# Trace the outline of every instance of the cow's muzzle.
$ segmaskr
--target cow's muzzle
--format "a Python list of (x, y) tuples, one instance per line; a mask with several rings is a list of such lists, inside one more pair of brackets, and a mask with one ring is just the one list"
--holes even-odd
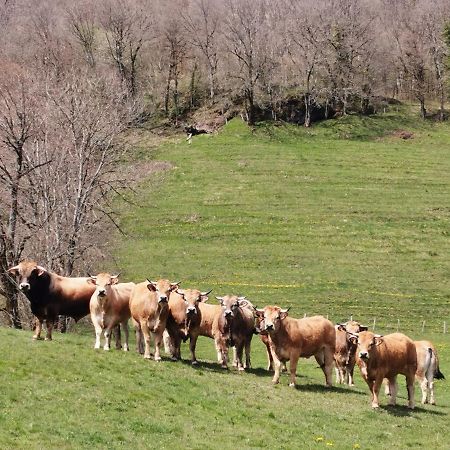
[(270, 323), (266, 324), (265, 329), (267, 331), (273, 331), (274, 329), (274, 325), (272, 324), (268, 324)]
[(368, 352), (359, 352), (359, 357), (364, 360), (365, 359), (369, 359), (369, 355)]
[(158, 303), (167, 303), (168, 301), (168, 300), (167, 296), (160, 296), (158, 300)]
[(224, 316), (227, 318), (232, 318), (234, 315), (232, 311), (230, 310), (225, 310), (224, 312)]
[(98, 291), (98, 296), (101, 297), (105, 297), (106, 295), (106, 290), (104, 289), (102, 289)]
[(23, 282), (19, 284), (19, 288), (21, 291), (26, 293), (27, 292), (30, 290), (30, 284), (28, 283), (23, 283)]
[(196, 308), (192, 306), (191, 306), (186, 309), (186, 314), (189, 315), (193, 315), (197, 313)]

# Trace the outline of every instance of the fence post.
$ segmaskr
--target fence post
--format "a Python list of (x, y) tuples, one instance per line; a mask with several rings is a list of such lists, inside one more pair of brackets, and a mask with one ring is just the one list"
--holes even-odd
[(446, 320), (445, 322), (444, 320), (443, 327), (443, 333), (446, 334), (447, 332)]
[(376, 322), (376, 318), (374, 318), (373, 323), (373, 331), (375, 331)]
[(422, 325), (422, 334), (424, 332), (425, 324), (425, 320), (423, 320)]
[(397, 318), (397, 332), (399, 332), (400, 322), (399, 318), (398, 320)]

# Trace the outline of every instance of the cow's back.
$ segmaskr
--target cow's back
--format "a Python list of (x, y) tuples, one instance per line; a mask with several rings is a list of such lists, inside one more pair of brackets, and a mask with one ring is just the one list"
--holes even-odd
[(383, 336), (383, 341), (377, 348), (376, 356), (378, 369), (382, 371), (384, 376), (388, 378), (397, 374), (403, 374), (405, 375), (415, 373), (417, 368), (417, 357), (415, 343), (408, 337), (401, 333), (394, 333)]
[(211, 305), (204, 303), (199, 303), (198, 307), (200, 316), (200, 322), (198, 326), (198, 334), (205, 336), (212, 337), (217, 330), (218, 332), (220, 317), (222, 314), (222, 307), (219, 305)]
[(139, 321), (140, 318), (149, 317), (155, 314), (157, 309), (157, 301), (155, 297), (149, 290), (147, 286), (149, 282), (142, 282), (135, 285), (131, 293), (129, 304), (131, 316), (136, 320)]
[(176, 292), (172, 292), (170, 295), (168, 304), (169, 310), (168, 324), (180, 326), (184, 326), (184, 324), (186, 317), (186, 305), (184, 300), (182, 296)]
[(72, 317), (77, 320), (83, 317), (89, 313), (89, 305), (91, 297), (95, 291), (95, 285), (89, 282), (89, 278), (83, 277), (64, 277), (51, 273), (51, 280), (49, 286), (48, 296), (46, 302), (49, 315), (64, 315)]
[[(426, 340), (420, 341), (413, 341), (416, 349), (417, 361), (417, 370), (416, 372), (419, 377), (422, 377), (426, 375), (426, 373), (430, 366), (432, 361), (432, 355), (434, 360), (436, 359), (436, 351), (434, 346), (431, 342)], [(430, 354), (430, 349), (433, 354), (434, 355)], [(435, 369), (435, 367), (432, 368)]]
[(293, 345), (301, 349), (301, 356), (306, 357), (314, 355), (321, 349), (325, 347), (329, 348), (334, 354), (336, 343), (336, 332), (332, 323), (327, 319), (322, 316), (315, 316), (299, 319), (295, 319), (288, 317), (284, 320), (286, 322), (285, 326)]
[(112, 290), (112, 295), (114, 296), (112, 304), (112, 308), (114, 308), (114, 314), (118, 315), (122, 317), (130, 317), (130, 303), (131, 295), (136, 285), (132, 281), (127, 283), (120, 283), (111, 286)]

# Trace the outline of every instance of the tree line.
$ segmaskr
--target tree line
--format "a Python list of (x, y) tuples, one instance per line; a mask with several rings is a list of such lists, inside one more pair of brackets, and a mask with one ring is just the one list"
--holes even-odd
[(0, 272), (0, 294), (6, 298), (2, 308), (9, 325), (21, 326), (20, 305), (14, 284), (5, 271), (27, 255), (32, 255), (48, 268), (70, 276), (100, 256), (97, 251), (105, 246), (98, 238), (105, 222), (116, 223), (111, 199), (127, 186), (127, 179), (116, 169), (126, 149), (117, 139), (124, 130), (151, 117), (176, 125), (186, 124), (191, 113), (201, 108), (223, 115), (242, 113), (250, 125), (261, 119), (284, 119), (309, 127), (315, 119), (353, 112), (368, 114), (382, 108), (392, 99), (415, 99), (419, 104), (422, 117), (427, 117), (430, 102), (439, 104), (437, 119), (444, 120), (448, 89), (450, 33), (450, 3), (445, 0), (204, 0), (79, 0), (0, 0)]

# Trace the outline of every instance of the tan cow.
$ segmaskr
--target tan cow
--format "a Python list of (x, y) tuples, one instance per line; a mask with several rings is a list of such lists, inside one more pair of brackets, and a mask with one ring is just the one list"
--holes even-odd
[(422, 404), (428, 403), (435, 405), (434, 384), (434, 378), (439, 379), (445, 379), (444, 375), (440, 372), (438, 356), (434, 345), (429, 341), (424, 340), (414, 342), (416, 348), (417, 358), (417, 364), (416, 379), (419, 383), (422, 391)]
[(356, 345), (351, 338), (351, 334), (355, 334), (363, 331), (367, 331), (368, 327), (360, 325), (357, 321), (349, 321), (348, 322), (336, 325), (336, 347), (334, 356), (336, 367), (335, 366), (336, 376), (336, 383), (341, 384), (345, 383), (350, 386), (354, 386), (353, 379), (354, 367), (356, 363)]
[(377, 335), (368, 331), (364, 331), (351, 337), (357, 345), (356, 357), (356, 361), (360, 369), (362, 376), (368, 385), (372, 398), (372, 408), (379, 408), (379, 391), (384, 378), (387, 378), (389, 384), (390, 398), (389, 405), (396, 405), (397, 385), (397, 374), (405, 374), (408, 394), (408, 407), (414, 409), (414, 380), (417, 367), (417, 362), (416, 349), (413, 341), (408, 337), (401, 333), (395, 333), (383, 336)]
[[(90, 303), (90, 309), (91, 319), (95, 329), (96, 339), (94, 348), (99, 349), (101, 344), (100, 339), (103, 330), (105, 338), (104, 350), (109, 350), (111, 341), (111, 331), (116, 325), (120, 324), (125, 334), (125, 343), (122, 350), (129, 351), (129, 341), (128, 322), (130, 315), (129, 300), (135, 283), (118, 283), (118, 275), (113, 276), (108, 273), (100, 273), (96, 276), (91, 276), (87, 281), (95, 285), (96, 289), (91, 298)], [(116, 348), (121, 348), (120, 339), (116, 341)]]
[[(191, 329), (199, 326), (200, 322), (200, 316), (198, 306), (200, 302), (206, 302), (208, 299), (208, 294), (212, 291), (202, 292), (196, 289), (178, 289), (170, 295), (169, 304), (169, 315), (167, 321), (166, 330), (170, 339), (166, 351), (170, 353), (173, 361), (181, 359), (181, 341), (185, 342), (190, 336)], [(194, 359), (192, 364), (196, 363)]]
[(144, 358), (151, 359), (150, 346), (150, 340), (152, 335), (155, 346), (154, 361), (161, 361), (160, 349), (163, 333), (165, 329), (169, 310), (168, 304), (171, 293), (178, 288), (179, 282), (175, 283), (171, 283), (167, 280), (161, 279), (157, 281), (147, 281), (136, 284), (132, 292), (129, 303), (131, 315), (136, 328), (136, 341), (138, 350), (140, 351), (143, 337), (145, 344)]
[[(229, 322), (230, 328), (230, 344), (233, 348), (234, 356), (233, 361), (233, 365), (241, 371), (251, 368), (250, 352), (251, 350), (251, 342), (255, 329), (254, 308), (250, 301), (243, 296), (239, 297), (235, 295), (227, 295), (222, 297), (215, 297), (219, 301), (223, 310), (224, 319)], [(245, 349), (245, 366), (242, 362), (244, 349)]]
[(313, 355), (326, 376), (326, 386), (332, 386), (333, 355), (335, 350), (336, 334), (333, 324), (322, 316), (316, 316), (300, 319), (295, 319), (288, 316), (288, 309), (282, 309), (277, 306), (266, 306), (265, 308), (256, 310), (257, 314), (263, 318), (265, 329), (268, 333), (275, 369), (275, 373), (272, 381), (276, 385), (279, 381), (282, 362), (290, 361), (290, 386), (294, 388), (296, 380), (296, 371), (299, 357), (309, 358)]

